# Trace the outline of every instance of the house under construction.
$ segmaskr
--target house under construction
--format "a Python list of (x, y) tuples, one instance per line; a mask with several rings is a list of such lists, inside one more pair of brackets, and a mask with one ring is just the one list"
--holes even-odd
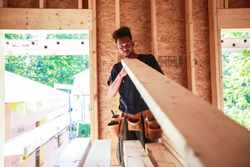
[[(111, 135), (107, 126), (111, 119), (110, 109), (118, 113), (118, 97), (111, 99), (107, 96), (108, 90), (107, 82), (113, 65), (120, 61), (163, 130), (163, 134), (159, 143), (147, 144), (145, 151), (138, 141), (125, 142), (124, 147), (125, 166), (148, 166), (223, 167), (250, 167), (250, 132), (223, 114), (223, 99), (222, 52), (224, 45), (221, 36), (221, 32), (250, 31), (250, 0), (244, 0), (93, 0), (0, 0), (0, 167), (7, 163), (6, 156), (15, 156), (17, 160), (10, 162), (19, 166), (24, 166), (26, 153), (32, 153), (37, 147), (51, 138), (55, 138), (56, 129), (64, 129), (68, 124), (58, 109), (67, 106), (67, 94), (62, 93), (63, 98), (45, 99), (39, 99), (33, 103), (24, 103), (20, 100), (9, 101), (5, 95), (7, 86), (5, 79), (8, 74), (5, 73), (5, 49), (7, 44), (5, 40), (5, 32), (12, 30), (24, 30), (28, 32), (32, 30), (46, 31), (87, 30), (89, 34), (90, 88), (91, 138), (90, 144), (79, 146), (81, 142), (77, 142), (73, 150), (68, 150), (67, 158), (61, 158), (61, 162), (66, 159), (73, 162), (75, 166), (119, 166), (115, 156), (117, 140)], [(10, 129), (6, 129), (6, 125), (11, 119), (10, 114), (18, 107), (23, 109), (17, 111), (34, 110), (40, 110), (45, 113), (51, 110), (59, 112), (52, 118), (61, 117), (54, 132), (52, 128), (49, 133), (36, 135), (37, 140), (29, 143), (21, 142), (15, 144), (14, 140), (7, 148), (8, 141), (11, 137)], [(121, 55), (115, 50), (116, 46), (111, 34), (121, 26), (127, 26), (131, 29), (135, 46), (135, 52), (143, 54), (153, 54), (159, 63), (165, 75), (163, 76), (136, 60), (121, 59)], [(58, 150), (66, 141), (66, 134), (61, 141), (52, 144), (51, 147), (56, 146)], [(43, 166), (50, 157), (41, 149), (44, 158), (38, 160), (44, 162), (38, 166)], [(44, 121), (37, 118), (44, 118), (36, 116), (38, 124), (49, 124), (48, 118)], [(242, 42), (232, 42), (228, 48), (235, 49)], [(250, 49), (250, 39), (244, 39), (242, 43)], [(42, 51), (47, 52), (51, 44), (44, 44)], [(31, 124), (28, 130), (36, 130), (40, 126)], [(25, 92), (21, 91), (17, 95), (20, 99), (24, 99)], [(60, 157), (56, 166), (62, 166), (67, 163), (59, 163)], [(23, 127), (18, 126), (14, 129), (21, 131)]]

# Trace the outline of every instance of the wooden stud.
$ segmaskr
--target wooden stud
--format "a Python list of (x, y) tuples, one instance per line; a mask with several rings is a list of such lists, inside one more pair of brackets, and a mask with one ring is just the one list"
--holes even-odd
[(40, 9), (45, 8), (46, 8), (46, 0), (39, 0), (39, 8), (42, 8)]
[[(115, 0), (115, 10), (116, 8), (115, 12), (117, 13), (115, 13), (116, 17), (116, 29), (120, 28), (120, 0)], [(120, 62), (123, 57), (122, 56), (118, 50), (116, 52), (116, 61), (117, 63)]]
[(4, 165), (4, 151), (5, 133), (5, 63), (4, 46), (4, 40), (5, 36), (3, 32), (1, 30), (0, 32), (0, 92), (1, 96), (0, 101), (0, 149), (0, 167), (3, 167)]
[(82, 9), (83, 7), (83, 0), (78, 0), (78, 9)]
[(218, 32), (218, 36), (216, 37), (218, 37), (217, 42), (218, 40), (218, 60), (217, 65), (219, 73), (218, 72), (219, 77), (218, 75), (219, 83), (218, 81), (219, 86), (218, 91), (220, 101), (219, 105), (219, 109), (224, 112), (224, 101), (223, 86), (223, 78), (222, 63), (222, 53), (221, 38), (221, 30), (219, 29), (216, 31)]
[[(62, 29), (69, 30), (92, 30), (92, 11), (89, 9), (83, 9), (79, 10), (71, 9), (40, 9), (10, 8), (0, 8), (0, 29), (14, 29), (27, 30), (25, 29), (34, 30), (42, 30), (40, 29), (47, 30), (64, 30)], [(12, 21), (15, 20), (15, 22)]]
[(153, 55), (157, 58), (158, 56), (157, 41), (157, 27), (156, 23), (157, 25), (156, 18), (156, 0), (150, 0), (151, 16), (151, 39), (152, 43), (151, 46), (152, 44), (151, 48), (152, 47), (151, 51)]
[(224, 0), (220, 0), (220, 9), (224, 9), (225, 7)]
[(212, 99), (212, 104), (219, 109), (223, 108), (222, 107), (222, 101), (220, 93), (220, 83), (219, 74), (220, 74), (218, 61), (219, 57), (218, 40), (218, 32), (217, 13), (216, 0), (213, 0), (209, 1), (209, 31), (210, 51), (211, 75), (211, 79)]
[(229, 8), (228, 4), (229, 6), (228, 1), (229, 0), (225, 0), (225, 9), (228, 9)]
[(217, 4), (217, 8), (220, 9), (221, 7), (221, 2), (220, 1), (222, 0), (216, 0)]
[(218, 12), (218, 28), (221, 29), (237, 29), (250, 28), (250, 8), (243, 8), (239, 9), (219, 9)]
[(8, 1), (6, 0), (0, 0), (0, 8), (5, 7), (6, 9), (8, 5)]
[(96, 13), (96, 0), (92, 0), (92, 1), (89, 0), (89, 9), (93, 10), (92, 11), (92, 25), (93, 29), (89, 31), (89, 41), (90, 45), (89, 51), (90, 51), (89, 55), (90, 63), (90, 96), (91, 114), (91, 142), (92, 142), (97, 139), (98, 139), (98, 87), (97, 82), (98, 84), (97, 77), (97, 52), (97, 32)]
[(160, 73), (139, 60), (135, 59), (123, 59), (121, 62), (140, 94), (152, 112), (157, 121), (160, 125), (164, 132), (177, 147), (178, 153), (187, 161), (188, 165), (193, 167), (216, 166), (220, 166), (233, 167), (237, 166), (246, 167), (250, 166), (250, 134), (248, 130), (231, 119), (209, 103), (194, 95), (188, 90)]
[(194, 36), (193, 31), (193, 16), (192, 11), (193, 13), (192, 6), (192, 0), (185, 0), (185, 7), (186, 25), (186, 45), (187, 61), (187, 65), (188, 83), (188, 89), (195, 94), (195, 71), (194, 67), (195, 63), (194, 56), (193, 37)]

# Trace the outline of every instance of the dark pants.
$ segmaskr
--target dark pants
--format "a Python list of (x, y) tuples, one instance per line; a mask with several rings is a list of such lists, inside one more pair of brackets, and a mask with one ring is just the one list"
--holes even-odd
[[(124, 158), (123, 145), (123, 141), (126, 140), (140, 140), (141, 143), (144, 148), (145, 148), (145, 143), (156, 143), (159, 141), (157, 140), (150, 140), (150, 139), (145, 137), (144, 122), (145, 121), (142, 121), (142, 129), (141, 131), (129, 131), (128, 129), (128, 125), (127, 118), (126, 116), (124, 123), (124, 127), (122, 136), (118, 138), (118, 144), (116, 152), (117, 159), (119, 163), (119, 167), (120, 166), (124, 167)], [(143, 120), (143, 118), (142, 116), (141, 119), (142, 120)]]

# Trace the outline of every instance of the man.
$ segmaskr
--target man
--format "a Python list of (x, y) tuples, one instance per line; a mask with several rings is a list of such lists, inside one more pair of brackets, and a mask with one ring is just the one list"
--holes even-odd
[[(140, 94), (127, 74), (126, 70), (122, 66), (121, 61), (113, 66), (110, 77), (108, 81), (109, 88), (108, 93), (109, 97), (111, 98), (115, 97), (119, 90), (120, 98), (119, 110), (123, 112), (126, 116), (122, 136), (118, 138), (117, 157), (120, 166), (124, 166), (123, 157), (123, 140), (140, 140), (143, 146), (145, 147), (145, 143), (156, 142), (145, 137), (145, 133), (143, 121), (144, 121), (141, 113), (146, 110), (148, 110), (148, 107), (142, 98)], [(121, 54), (125, 59), (137, 59), (141, 61), (155, 69), (163, 74), (163, 72), (161, 69), (154, 56), (150, 54), (148, 55), (136, 54), (133, 49), (134, 43), (132, 40), (132, 36), (129, 27), (121, 27), (113, 33), (113, 37), (116, 43), (116, 48)], [(127, 119), (128, 121), (129, 116), (134, 116), (140, 114), (142, 127), (141, 131), (132, 131), (128, 130), (128, 124)]]

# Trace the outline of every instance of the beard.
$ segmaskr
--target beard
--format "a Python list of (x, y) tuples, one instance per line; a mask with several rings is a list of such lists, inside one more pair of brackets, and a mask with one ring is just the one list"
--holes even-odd
[(130, 53), (129, 51), (128, 49), (129, 54), (125, 55), (122, 55), (127, 58), (131, 57), (131, 56), (133, 52), (133, 49)]

